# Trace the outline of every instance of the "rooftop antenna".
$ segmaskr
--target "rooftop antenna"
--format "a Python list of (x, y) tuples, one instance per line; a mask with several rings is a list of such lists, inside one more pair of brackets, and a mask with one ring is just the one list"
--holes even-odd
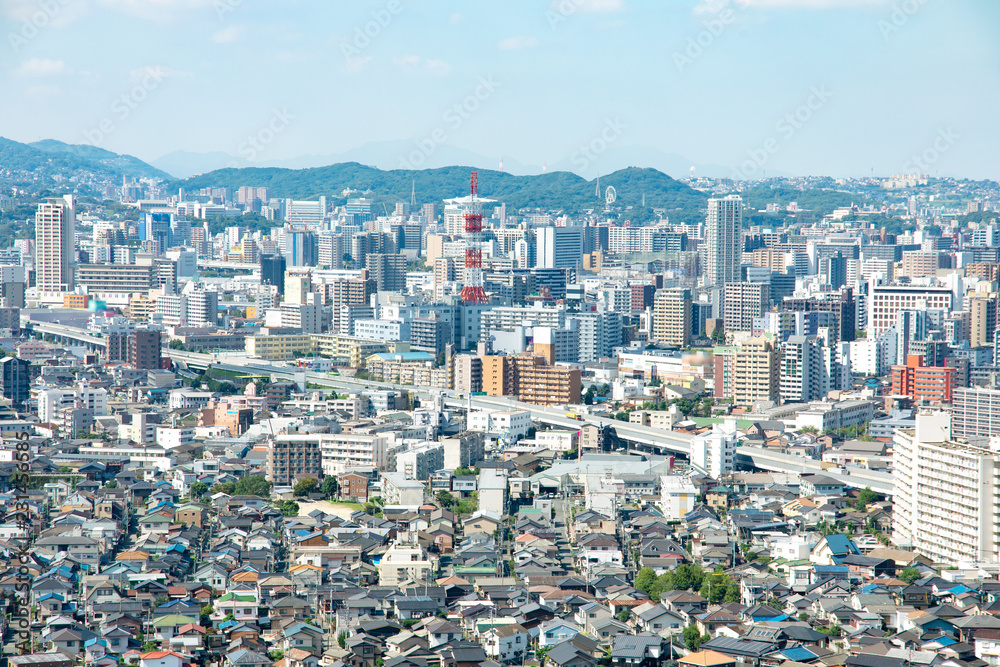
[(500, 156), (499, 161), (499, 169), (500, 173), (504, 172), (503, 162), (503, 158), (504, 157)]
[(547, 162), (543, 162), (543, 174), (547, 174)]

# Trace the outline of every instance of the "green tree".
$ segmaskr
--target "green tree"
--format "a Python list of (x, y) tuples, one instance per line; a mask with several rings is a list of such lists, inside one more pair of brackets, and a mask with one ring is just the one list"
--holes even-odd
[(596, 393), (593, 384), (586, 389), (583, 395), (583, 401), (585, 405), (593, 405)]
[(457, 502), (457, 498), (449, 492), (445, 490), (442, 490), (437, 493), (436, 498), (444, 509), (451, 509)]
[(803, 433), (814, 434), (818, 434), (819, 432), (817, 428), (812, 426), (805, 426), (801, 428), (800, 427), (799, 432)]
[(701, 635), (696, 625), (690, 625), (685, 627), (682, 633), (682, 638), (687, 648), (692, 651), (698, 651), (703, 644), (710, 640), (710, 635)]
[(202, 482), (195, 482), (191, 484), (190, 491), (190, 497), (194, 499), (195, 498), (199, 498), (205, 495), (209, 488), (208, 485)]
[(878, 500), (878, 494), (869, 487), (866, 487), (861, 490), (855, 503), (855, 507), (858, 509), (864, 509), (870, 504)]
[(284, 516), (298, 516), (299, 510), (300, 508), (297, 502), (290, 500), (280, 501), (275, 503), (275, 507), (281, 511)]
[(255, 495), (266, 498), (270, 496), (271, 487), (271, 483), (263, 477), (257, 476), (249, 476), (236, 481), (233, 490), (236, 495)]
[(907, 567), (897, 574), (897, 578), (911, 585), (915, 581), (921, 578), (921, 574), (918, 568), (912, 567)]
[(159, 650), (159, 643), (156, 641), (147, 641), (143, 643), (142, 650), (143, 653), (147, 653)]
[(179, 339), (174, 338), (169, 343), (169, 348), (182, 351), (186, 349), (185, 344), (184, 346), (183, 342)]
[(332, 498), (338, 495), (340, 491), (339, 482), (337, 478), (333, 476), (329, 476), (324, 479), (320, 487), (320, 491), (326, 498)]
[[(338, 635), (338, 645), (342, 648), (346, 647), (347, 634), (345, 631), (341, 631)], [(344, 257), (349, 257), (348, 255)]]
[(226, 482), (214, 485), (211, 489), (212, 494), (219, 493), (224, 493), (228, 495), (233, 495), (235, 491), (236, 486), (236, 482)]
[(304, 497), (313, 492), (319, 487), (319, 482), (316, 478), (310, 477), (299, 479), (293, 487), (293, 494), (297, 497)]
[(704, 574), (700, 565), (694, 564), (683, 564), (674, 569), (672, 578), (673, 590), (701, 589)]

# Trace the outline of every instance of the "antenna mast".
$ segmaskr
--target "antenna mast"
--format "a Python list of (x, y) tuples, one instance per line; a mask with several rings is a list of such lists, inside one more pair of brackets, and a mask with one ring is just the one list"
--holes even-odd
[(468, 209), (464, 216), (464, 236), (466, 241), (465, 262), (465, 283), (460, 295), (464, 304), (480, 304), (489, 302), (483, 284), (481, 237), (484, 218), (478, 198), (478, 178), (477, 171), (472, 171), (470, 179), (470, 195)]

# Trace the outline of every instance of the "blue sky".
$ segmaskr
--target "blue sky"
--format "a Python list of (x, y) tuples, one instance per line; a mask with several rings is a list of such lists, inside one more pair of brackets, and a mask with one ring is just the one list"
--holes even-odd
[(174, 151), (223, 152), (260, 164), (311, 155), (336, 155), (376, 142), (395, 142), (400, 165), (421, 163), (420, 154), (454, 148), (536, 169), (544, 162), (590, 175), (623, 160), (664, 153), (757, 176), (765, 172), (841, 176), (899, 173), (917, 157), (934, 174), (1000, 179), (998, 112), (1000, 105), (1000, 3), (990, 0), (558, 0), (552, 2), (379, 0), (2, 0), (4, 44), (0, 44), (0, 83), (9, 94), (0, 109), (0, 134), (22, 142), (51, 138), (90, 144), (152, 160)]

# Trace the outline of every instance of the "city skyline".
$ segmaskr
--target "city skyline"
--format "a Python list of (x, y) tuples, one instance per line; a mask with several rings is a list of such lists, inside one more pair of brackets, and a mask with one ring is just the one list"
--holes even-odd
[[(1000, 147), (990, 113), (1000, 97), (1000, 47), (990, 38), (1000, 7), (982, 0), (957, 0), (946, 5), (918, 0), (692, 0), (655, 8), (621, 0), (564, 0), (531, 8), (494, 3), (425, 5), (399, 0), (305, 8), (293, 2), (283, 3), (277, 21), (274, 6), (249, 0), (161, 0), (152, 4), (116, 0), (42, 5), (26, 0), (11, 0), (2, 9), (9, 44), (0, 51), (0, 80), (26, 103), (0, 109), (3, 135), (23, 143), (49, 138), (131, 154), (154, 164), (180, 150), (177, 161), (248, 165), (312, 166), (341, 158), (392, 168), (415, 168), (504, 158), (505, 168), (518, 174), (567, 169), (589, 178), (629, 164), (655, 167), (682, 178), (688, 161), (698, 174), (750, 178), (781, 174), (851, 176), (919, 171), (933, 175), (999, 179), (1000, 171), (988, 157)], [(185, 31), (184, 48), (176, 48), (177, 32)]]

